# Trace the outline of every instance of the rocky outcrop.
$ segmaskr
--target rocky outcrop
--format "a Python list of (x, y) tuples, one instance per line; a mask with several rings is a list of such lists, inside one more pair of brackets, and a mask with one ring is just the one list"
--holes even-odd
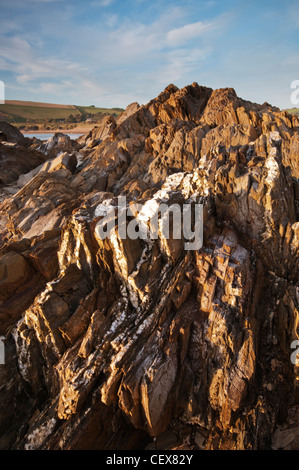
[[(116, 120), (108, 116), (101, 125), (69, 147), (60, 147), (58, 140), (35, 151), (47, 150), (47, 161), (36, 165), (31, 173), (19, 179), (19, 191), (3, 201), (0, 207), (0, 333), (5, 339), (6, 363), (1, 365), (0, 446), (4, 449), (298, 449), (299, 372), (292, 349), (299, 333), (299, 294), (298, 149), (299, 119), (266, 104), (260, 105), (239, 99), (233, 89), (214, 90), (194, 84), (181, 89), (170, 84), (157, 98), (142, 106), (134, 103)], [(153, 237), (148, 231), (148, 218), (161, 206), (191, 209), (190, 221), (195, 223), (196, 205), (201, 203), (203, 236), (201, 246), (187, 250), (188, 235), (174, 214), (168, 236), (164, 237), (162, 216)], [(131, 231), (134, 226), (139, 235), (123, 238), (121, 230)], [(110, 223), (109, 238), (100, 236)], [(123, 214), (128, 214), (123, 226), (120, 221)]]
[(0, 141), (3, 142), (8, 142), (11, 144), (16, 144), (25, 146), (27, 141), (27, 140), (23, 135), (17, 128), (6, 122), (2, 121), (0, 121)]
[(46, 156), (37, 151), (21, 145), (21, 146), (15, 143), (11, 144), (10, 142), (0, 142), (0, 171), (1, 175), (0, 180), (0, 188), (8, 186), (15, 182), (21, 174), (28, 172), (39, 165), (43, 164), (46, 160)]
[(0, 167), (1, 173), (0, 184), (0, 188), (6, 197), (10, 194), (14, 194), (18, 189), (26, 184), (41, 170), (48, 171), (52, 171), (61, 167), (69, 169), (73, 172), (81, 156), (78, 151), (80, 146), (77, 142), (65, 134), (57, 133), (47, 141), (43, 142), (35, 138), (33, 139), (25, 138), (21, 132), (9, 124), (4, 122), (0, 122)]
[(62, 133), (55, 133), (52, 137), (48, 139), (48, 141), (40, 143), (36, 149), (47, 155), (48, 158), (55, 158), (60, 154), (64, 152), (69, 152), (69, 153), (73, 152), (78, 149), (78, 145), (76, 141), (72, 140), (69, 136)]

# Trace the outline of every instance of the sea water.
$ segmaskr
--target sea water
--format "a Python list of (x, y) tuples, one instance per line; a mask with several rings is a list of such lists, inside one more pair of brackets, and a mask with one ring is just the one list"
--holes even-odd
[[(32, 138), (35, 137), (40, 140), (45, 141), (49, 140), (52, 136), (53, 138), (54, 133), (23, 133), (24, 137)], [(76, 139), (82, 135), (84, 134), (76, 133), (64, 133), (64, 135), (68, 135), (70, 138), (75, 140)]]

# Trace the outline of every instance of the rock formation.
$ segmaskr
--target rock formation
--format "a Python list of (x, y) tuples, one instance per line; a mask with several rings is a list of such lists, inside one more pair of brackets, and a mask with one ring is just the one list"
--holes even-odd
[[(194, 83), (181, 89), (171, 85), (146, 105), (131, 104), (117, 120), (110, 116), (86, 136), (72, 142), (58, 135), (50, 142), (6, 140), (0, 144), (0, 156), (2, 195), (0, 229), (0, 330), (5, 347), (5, 364), (0, 366), (0, 449), (282, 449), (299, 449), (299, 366), (291, 358), (294, 342), (299, 339), (299, 122), (297, 118), (267, 104), (259, 105), (240, 99), (233, 89), (212, 90)], [(106, 239), (99, 237), (99, 227), (109, 208), (120, 214), (119, 196), (126, 197), (126, 208), (141, 207), (137, 219), (160, 204), (203, 205), (203, 243), (201, 249), (185, 250), (184, 237), (169, 236), (122, 238), (118, 224)]]

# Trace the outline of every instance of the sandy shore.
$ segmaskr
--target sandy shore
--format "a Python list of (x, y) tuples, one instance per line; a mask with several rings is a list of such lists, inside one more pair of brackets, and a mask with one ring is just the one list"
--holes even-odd
[(75, 134), (86, 134), (96, 126), (94, 125), (91, 126), (81, 127), (69, 129), (48, 129), (40, 130), (42, 129), (36, 130), (22, 130), (20, 131), (24, 134), (41, 134), (54, 133)]

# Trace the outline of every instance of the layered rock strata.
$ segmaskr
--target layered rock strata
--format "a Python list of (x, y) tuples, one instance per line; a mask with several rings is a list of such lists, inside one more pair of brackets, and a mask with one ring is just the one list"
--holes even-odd
[[(0, 448), (5, 449), (299, 449), (299, 373), (292, 347), (299, 338), (299, 164), (299, 122), (297, 118), (267, 104), (259, 105), (240, 99), (233, 89), (214, 90), (194, 84), (181, 89), (171, 85), (144, 107), (134, 103), (116, 120), (110, 116), (87, 135), (72, 143), (58, 135), (50, 142), (18, 141), (1, 149), (3, 201), (0, 206), (0, 330), (5, 346), (5, 364), (0, 366)], [(168, 238), (161, 235), (130, 238), (121, 237), (118, 214), (131, 209), (126, 228), (133, 219), (134, 206), (138, 221), (155, 210), (160, 204), (175, 205), (181, 208), (201, 204), (203, 208), (203, 240), (200, 248), (187, 251), (183, 232), (180, 237), (174, 237), (175, 223)], [(110, 209), (116, 221), (107, 239), (100, 236), (100, 227)], [(25, 164), (13, 166), (11, 158), (17, 160), (26, 143)], [(125, 206), (120, 208), (119, 197), (125, 198)]]

